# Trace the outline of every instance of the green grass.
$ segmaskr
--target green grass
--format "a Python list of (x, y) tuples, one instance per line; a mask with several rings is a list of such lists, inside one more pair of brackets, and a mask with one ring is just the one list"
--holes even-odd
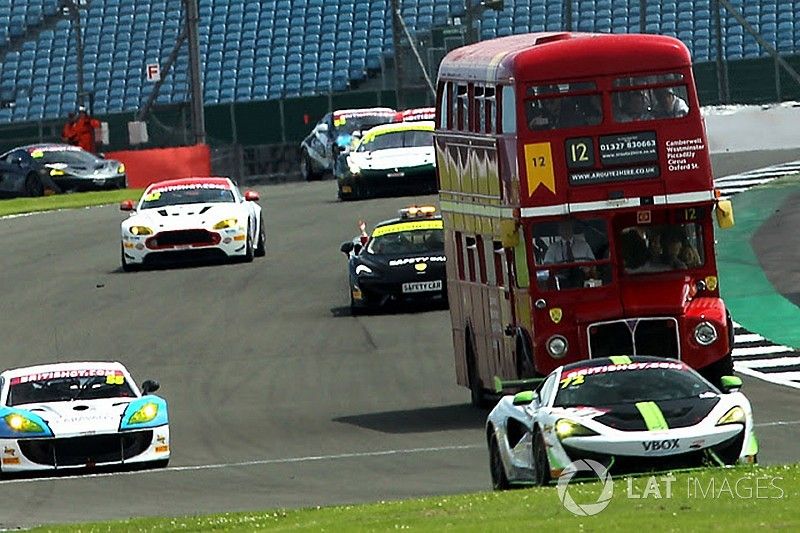
[[(635, 531), (642, 533), (657, 531), (753, 531), (765, 529), (791, 531), (800, 531), (800, 465), (702, 470), (675, 474), (669, 499), (664, 481), (658, 481), (659, 499), (651, 486), (648, 498), (642, 497), (648, 490), (648, 477), (615, 480), (614, 494), (608, 507), (596, 516), (580, 517), (572, 515), (561, 504), (555, 487), (533, 488), (500, 493), (489, 492), (367, 504), (292, 510), (278, 510), (250, 513), (229, 513), (205, 516), (173, 518), (139, 518), (118, 522), (38, 528), (33, 531), (74, 532), (116, 532), (225, 531), (246, 532), (263, 529), (274, 531), (384, 531), (393, 530), (428, 531)], [(595, 483), (570, 484), (569, 493), (578, 504), (595, 503), (601, 484)], [(629, 494), (640, 495), (638, 499), (628, 498)]]
[(46, 211), (110, 204), (116, 203), (126, 199), (138, 200), (142, 193), (142, 189), (123, 189), (117, 190), (75, 193), (29, 198), (17, 198), (0, 200), (0, 216), (4, 216), (23, 213)]

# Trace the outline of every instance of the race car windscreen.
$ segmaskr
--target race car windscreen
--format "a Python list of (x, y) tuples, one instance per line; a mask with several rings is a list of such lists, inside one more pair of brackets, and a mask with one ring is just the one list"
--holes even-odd
[[(619, 366), (613, 365), (617, 370), (608, 370), (609, 367), (594, 367), (583, 369), (584, 373), (579, 370), (564, 371), (554, 402), (554, 407), (586, 407), (648, 401), (665, 401), (692, 398), (709, 393), (718, 393), (709, 384), (687, 369), (681, 369), (680, 363), (633, 363), (625, 368), (634, 368), (650, 364), (653, 368), (639, 368), (635, 370), (623, 369)], [(672, 365), (672, 368), (661, 368), (666, 365)]]
[(171, 188), (155, 190), (147, 193), (143, 197), (140, 209), (146, 209), (157, 208), (172, 205), (176, 205), (202, 203), (230, 203), (235, 201), (232, 190), (226, 188), (188, 187), (186, 188)]
[(132, 398), (136, 396), (132, 388), (121, 374), (99, 376), (58, 378), (26, 381), (11, 380), (8, 396), (7, 405), (12, 406), (35, 403), (56, 402), (80, 400), (91, 400), (124, 397)]
[(406, 131), (401, 131), (385, 133), (377, 136), (367, 141), (363, 141), (359, 146), (357, 152), (368, 152), (389, 149), (416, 147), (433, 147), (433, 132), (425, 130), (408, 130)]
[(48, 150), (42, 152), (42, 156), (34, 159), (46, 164), (64, 164), (75, 167), (86, 168), (92, 168), (96, 165), (105, 163), (105, 161), (87, 152), (76, 150), (64, 150), (58, 151)]
[(344, 117), (344, 122), (336, 126), (336, 135), (352, 135), (353, 132), (367, 130), (379, 125), (391, 123), (395, 121), (394, 114), (390, 115), (385, 115)]
[(444, 253), (444, 238), (442, 229), (431, 228), (401, 231), (383, 234), (379, 236), (373, 236), (367, 247), (367, 253), (378, 255), (409, 255), (427, 253)]

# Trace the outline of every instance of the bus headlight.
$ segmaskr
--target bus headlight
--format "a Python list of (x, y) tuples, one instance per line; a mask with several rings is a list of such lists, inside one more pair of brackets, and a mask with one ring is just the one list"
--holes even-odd
[(713, 343), (717, 340), (718, 336), (716, 328), (710, 323), (704, 321), (696, 326), (694, 332), (694, 337), (697, 343), (703, 346), (707, 346)]
[(552, 358), (558, 359), (562, 358), (566, 355), (568, 347), (568, 343), (566, 339), (562, 336), (558, 335), (553, 335), (547, 342), (547, 349)]

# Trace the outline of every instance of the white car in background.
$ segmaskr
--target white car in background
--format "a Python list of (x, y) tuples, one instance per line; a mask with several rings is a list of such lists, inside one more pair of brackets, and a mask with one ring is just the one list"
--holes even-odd
[(136, 206), (132, 200), (122, 202), (119, 209), (132, 212), (130, 217), (121, 223), (121, 262), (123, 270), (130, 271), (140, 266), (184, 260), (221, 259), (235, 258), (248, 262), (255, 256), (265, 256), (266, 236), (261, 208), (258, 204), (259, 195), (253, 191), (240, 192), (236, 185), (228, 178), (209, 177), (171, 180), (150, 184)]
[(139, 389), (124, 366), (117, 362), (75, 362), (33, 366), (3, 371), (0, 377), (0, 472), (6, 474), (33, 471), (88, 469), (117, 465), (165, 467), (170, 459), (169, 424), (167, 402), (162, 398), (152, 394), (160, 387), (156, 381), (146, 380)]

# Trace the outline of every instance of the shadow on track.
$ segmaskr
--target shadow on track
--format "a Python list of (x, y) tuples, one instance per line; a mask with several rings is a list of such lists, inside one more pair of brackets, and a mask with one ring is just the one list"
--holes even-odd
[(449, 308), (448, 302), (434, 301), (422, 303), (389, 303), (383, 306), (367, 309), (359, 309), (355, 314), (350, 306), (338, 306), (330, 309), (330, 313), (334, 318), (349, 317), (372, 316), (380, 316), (424, 313), (434, 311), (447, 311)]
[(445, 406), (372, 413), (335, 418), (333, 421), (357, 426), (385, 433), (418, 433), (468, 429), (478, 429), (484, 427), (488, 410), (477, 409), (468, 404)]

